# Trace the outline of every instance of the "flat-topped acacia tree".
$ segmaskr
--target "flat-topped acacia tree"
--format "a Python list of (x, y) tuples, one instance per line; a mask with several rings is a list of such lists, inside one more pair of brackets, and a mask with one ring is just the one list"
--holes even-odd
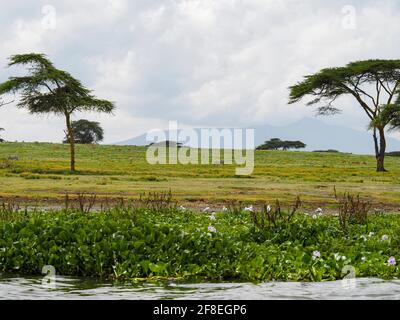
[(290, 95), (289, 104), (295, 103), (306, 97), (313, 98), (306, 105), (324, 104), (317, 109), (319, 114), (324, 115), (333, 115), (341, 111), (333, 105), (339, 97), (346, 95), (353, 97), (357, 103), (364, 111), (369, 119), (370, 123), (369, 127), (372, 129), (377, 163), (377, 172), (385, 172), (385, 154), (387, 145), (385, 135), (385, 130), (400, 120), (395, 118), (400, 116), (398, 111), (400, 107), (398, 97), (400, 86), (400, 60), (367, 60), (350, 63), (344, 67), (324, 69), (317, 73), (312, 75), (305, 76), (304, 80), (295, 85), (290, 87)]
[(20, 93), (20, 100), (16, 106), (20, 108), (26, 108), (31, 114), (44, 114), (53, 113), (59, 116), (65, 116), (67, 137), (70, 145), (70, 166), (71, 172), (75, 172), (75, 141), (74, 132), (71, 120), (71, 116), (76, 112), (93, 111), (97, 112), (112, 113), (115, 108), (113, 102), (99, 99), (92, 95), (91, 91), (83, 86), (81, 82), (73, 77), (67, 72), (57, 69), (49, 59), (43, 54), (31, 53), (11, 56), (10, 61), (8, 66), (21, 66), (26, 68), (27, 75), (18, 77), (11, 77), (5, 82), (0, 84), (0, 95), (13, 94)]

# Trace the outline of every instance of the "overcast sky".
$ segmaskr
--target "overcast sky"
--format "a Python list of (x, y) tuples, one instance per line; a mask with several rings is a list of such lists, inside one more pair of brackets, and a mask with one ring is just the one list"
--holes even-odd
[[(128, 139), (151, 129), (167, 127), (168, 120), (178, 120), (182, 126), (207, 127), (246, 127), (263, 124), (284, 125), (307, 116), (314, 117), (314, 110), (301, 104), (287, 106), (288, 87), (301, 79), (303, 75), (315, 72), (324, 67), (339, 66), (355, 60), (375, 58), (400, 59), (400, 5), (398, 0), (362, 1), (290, 0), (95, 0), (45, 1), (15, 0), (2, 7), (0, 14), (0, 81), (5, 81), (14, 70), (5, 68), (9, 56), (16, 53), (39, 52), (46, 53), (55, 64), (83, 81), (98, 97), (115, 101), (118, 109), (113, 117), (77, 114), (76, 119), (83, 117), (101, 122), (106, 132), (106, 143)], [(60, 141), (63, 136), (64, 120), (53, 116), (33, 116), (10, 105), (0, 109), (0, 126), (7, 129), (5, 136), (8, 140), (43, 141)], [(342, 99), (336, 104), (344, 109), (343, 115), (322, 119), (326, 122), (365, 130), (367, 123), (366, 117), (352, 100)]]

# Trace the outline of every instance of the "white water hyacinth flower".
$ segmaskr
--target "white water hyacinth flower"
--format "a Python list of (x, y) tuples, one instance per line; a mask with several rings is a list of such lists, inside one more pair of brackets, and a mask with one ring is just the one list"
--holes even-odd
[(185, 207), (181, 205), (179, 208), (181, 211), (185, 211), (187, 209)]
[(216, 217), (215, 214), (217, 213), (213, 212), (210, 217), (210, 219), (214, 221), (215, 219), (216, 221)]
[(313, 219), (317, 219), (318, 217), (318, 216), (314, 214), (312, 217)]
[(267, 213), (270, 213), (271, 211), (271, 207), (269, 204), (267, 207)]
[(360, 239), (365, 240), (363, 241), (367, 241), (367, 237), (365, 235), (361, 235)]
[(389, 237), (388, 235), (384, 235), (381, 237), (381, 241), (386, 241), (390, 238)]
[(317, 208), (315, 212), (316, 213), (320, 215), (323, 213), (323, 209), (321, 208)]
[(321, 257), (321, 253), (317, 250), (313, 252), (313, 258), (316, 259), (317, 259)]
[(364, 255), (361, 259), (362, 262), (366, 262), (366, 257)]
[(210, 207), (207, 207), (203, 209), (203, 212), (206, 212), (210, 211)]
[(224, 206), (223, 205), (222, 211), (224, 212), (228, 211), (228, 208)]
[(249, 212), (254, 212), (254, 209), (252, 205), (249, 207), (245, 207), (244, 211)]
[(338, 253), (337, 252), (334, 256), (336, 261), (340, 261), (341, 260), (343, 261), (347, 259), (346, 256), (343, 256)]
[(370, 232), (368, 236), (369, 238), (370, 236), (370, 238), (374, 236), (376, 234), (374, 232)]
[(209, 232), (216, 233), (217, 231), (215, 227), (211, 226), (209, 226), (208, 229)]

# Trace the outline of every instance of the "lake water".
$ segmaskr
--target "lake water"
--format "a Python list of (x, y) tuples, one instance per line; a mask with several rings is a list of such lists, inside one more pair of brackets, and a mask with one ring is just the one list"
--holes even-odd
[(385, 281), (377, 279), (357, 279), (355, 285), (341, 282), (343, 281), (319, 283), (287, 283), (277, 282), (257, 284), (245, 283), (178, 283), (172, 282), (161, 284), (121, 284), (98, 282), (94, 280), (61, 277), (57, 277), (55, 284), (42, 284), (43, 277), (18, 277), (1, 275), (0, 280), (0, 299), (85, 299), (138, 300), (145, 299), (149, 300), (172, 299), (239, 300), (315, 299), (329, 300), (334, 299), (400, 299), (400, 281)]

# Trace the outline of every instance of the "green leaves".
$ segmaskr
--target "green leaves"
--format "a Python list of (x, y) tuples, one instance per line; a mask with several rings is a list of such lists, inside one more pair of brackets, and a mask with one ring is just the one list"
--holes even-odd
[[(221, 280), (262, 281), (277, 280), (300, 281), (320, 281), (341, 279), (343, 266), (352, 265), (357, 271), (357, 276), (390, 278), (399, 275), (397, 266), (387, 266), (390, 256), (400, 260), (399, 237), (400, 217), (396, 215), (371, 217), (368, 226), (356, 225), (351, 227), (346, 235), (340, 230), (337, 218), (328, 216), (315, 219), (305, 215), (300, 215), (280, 228), (260, 230), (253, 228), (250, 216), (244, 213), (239, 218), (228, 213), (218, 214), (215, 224), (218, 231), (210, 237), (207, 229), (209, 222), (202, 213), (191, 213), (190, 223), (186, 222), (187, 213), (172, 209), (158, 210), (120, 209), (86, 214), (73, 211), (34, 213), (10, 219), (0, 220), (0, 272), (21, 272), (29, 274), (40, 274), (42, 265), (52, 264), (56, 269), (58, 274), (68, 276), (87, 276), (126, 280), (137, 278), (180, 278), (202, 280)], [(135, 215), (135, 225), (131, 220)]]
[[(344, 67), (336, 68), (326, 68), (315, 74), (305, 76), (304, 80), (290, 87), (289, 104), (296, 103), (308, 96), (312, 98), (306, 105), (314, 105), (324, 101), (326, 104), (318, 108), (320, 114), (332, 114), (340, 111), (332, 105), (336, 99), (343, 95), (352, 95), (371, 118), (377, 115), (376, 111), (383, 103), (379, 100), (384, 97), (383, 93), (389, 94), (389, 104), (393, 95), (398, 93), (398, 87), (400, 80), (400, 60), (368, 60), (350, 63)], [(374, 89), (369, 91), (371, 84)]]
[(26, 76), (18, 77), (12, 77), (7, 81), (0, 85), (0, 95), (20, 92), (22, 97), (18, 105), (20, 108), (26, 108), (32, 113), (41, 113), (70, 114), (76, 111), (92, 111), (110, 113), (116, 108), (113, 103), (109, 101), (99, 99), (92, 95), (90, 90), (84, 87), (81, 82), (73, 77), (67, 72), (55, 68), (51, 62), (44, 54), (23, 54), (21, 55), (15, 55), (10, 58), (9, 66), (21, 65), (24, 66), (29, 65)]

